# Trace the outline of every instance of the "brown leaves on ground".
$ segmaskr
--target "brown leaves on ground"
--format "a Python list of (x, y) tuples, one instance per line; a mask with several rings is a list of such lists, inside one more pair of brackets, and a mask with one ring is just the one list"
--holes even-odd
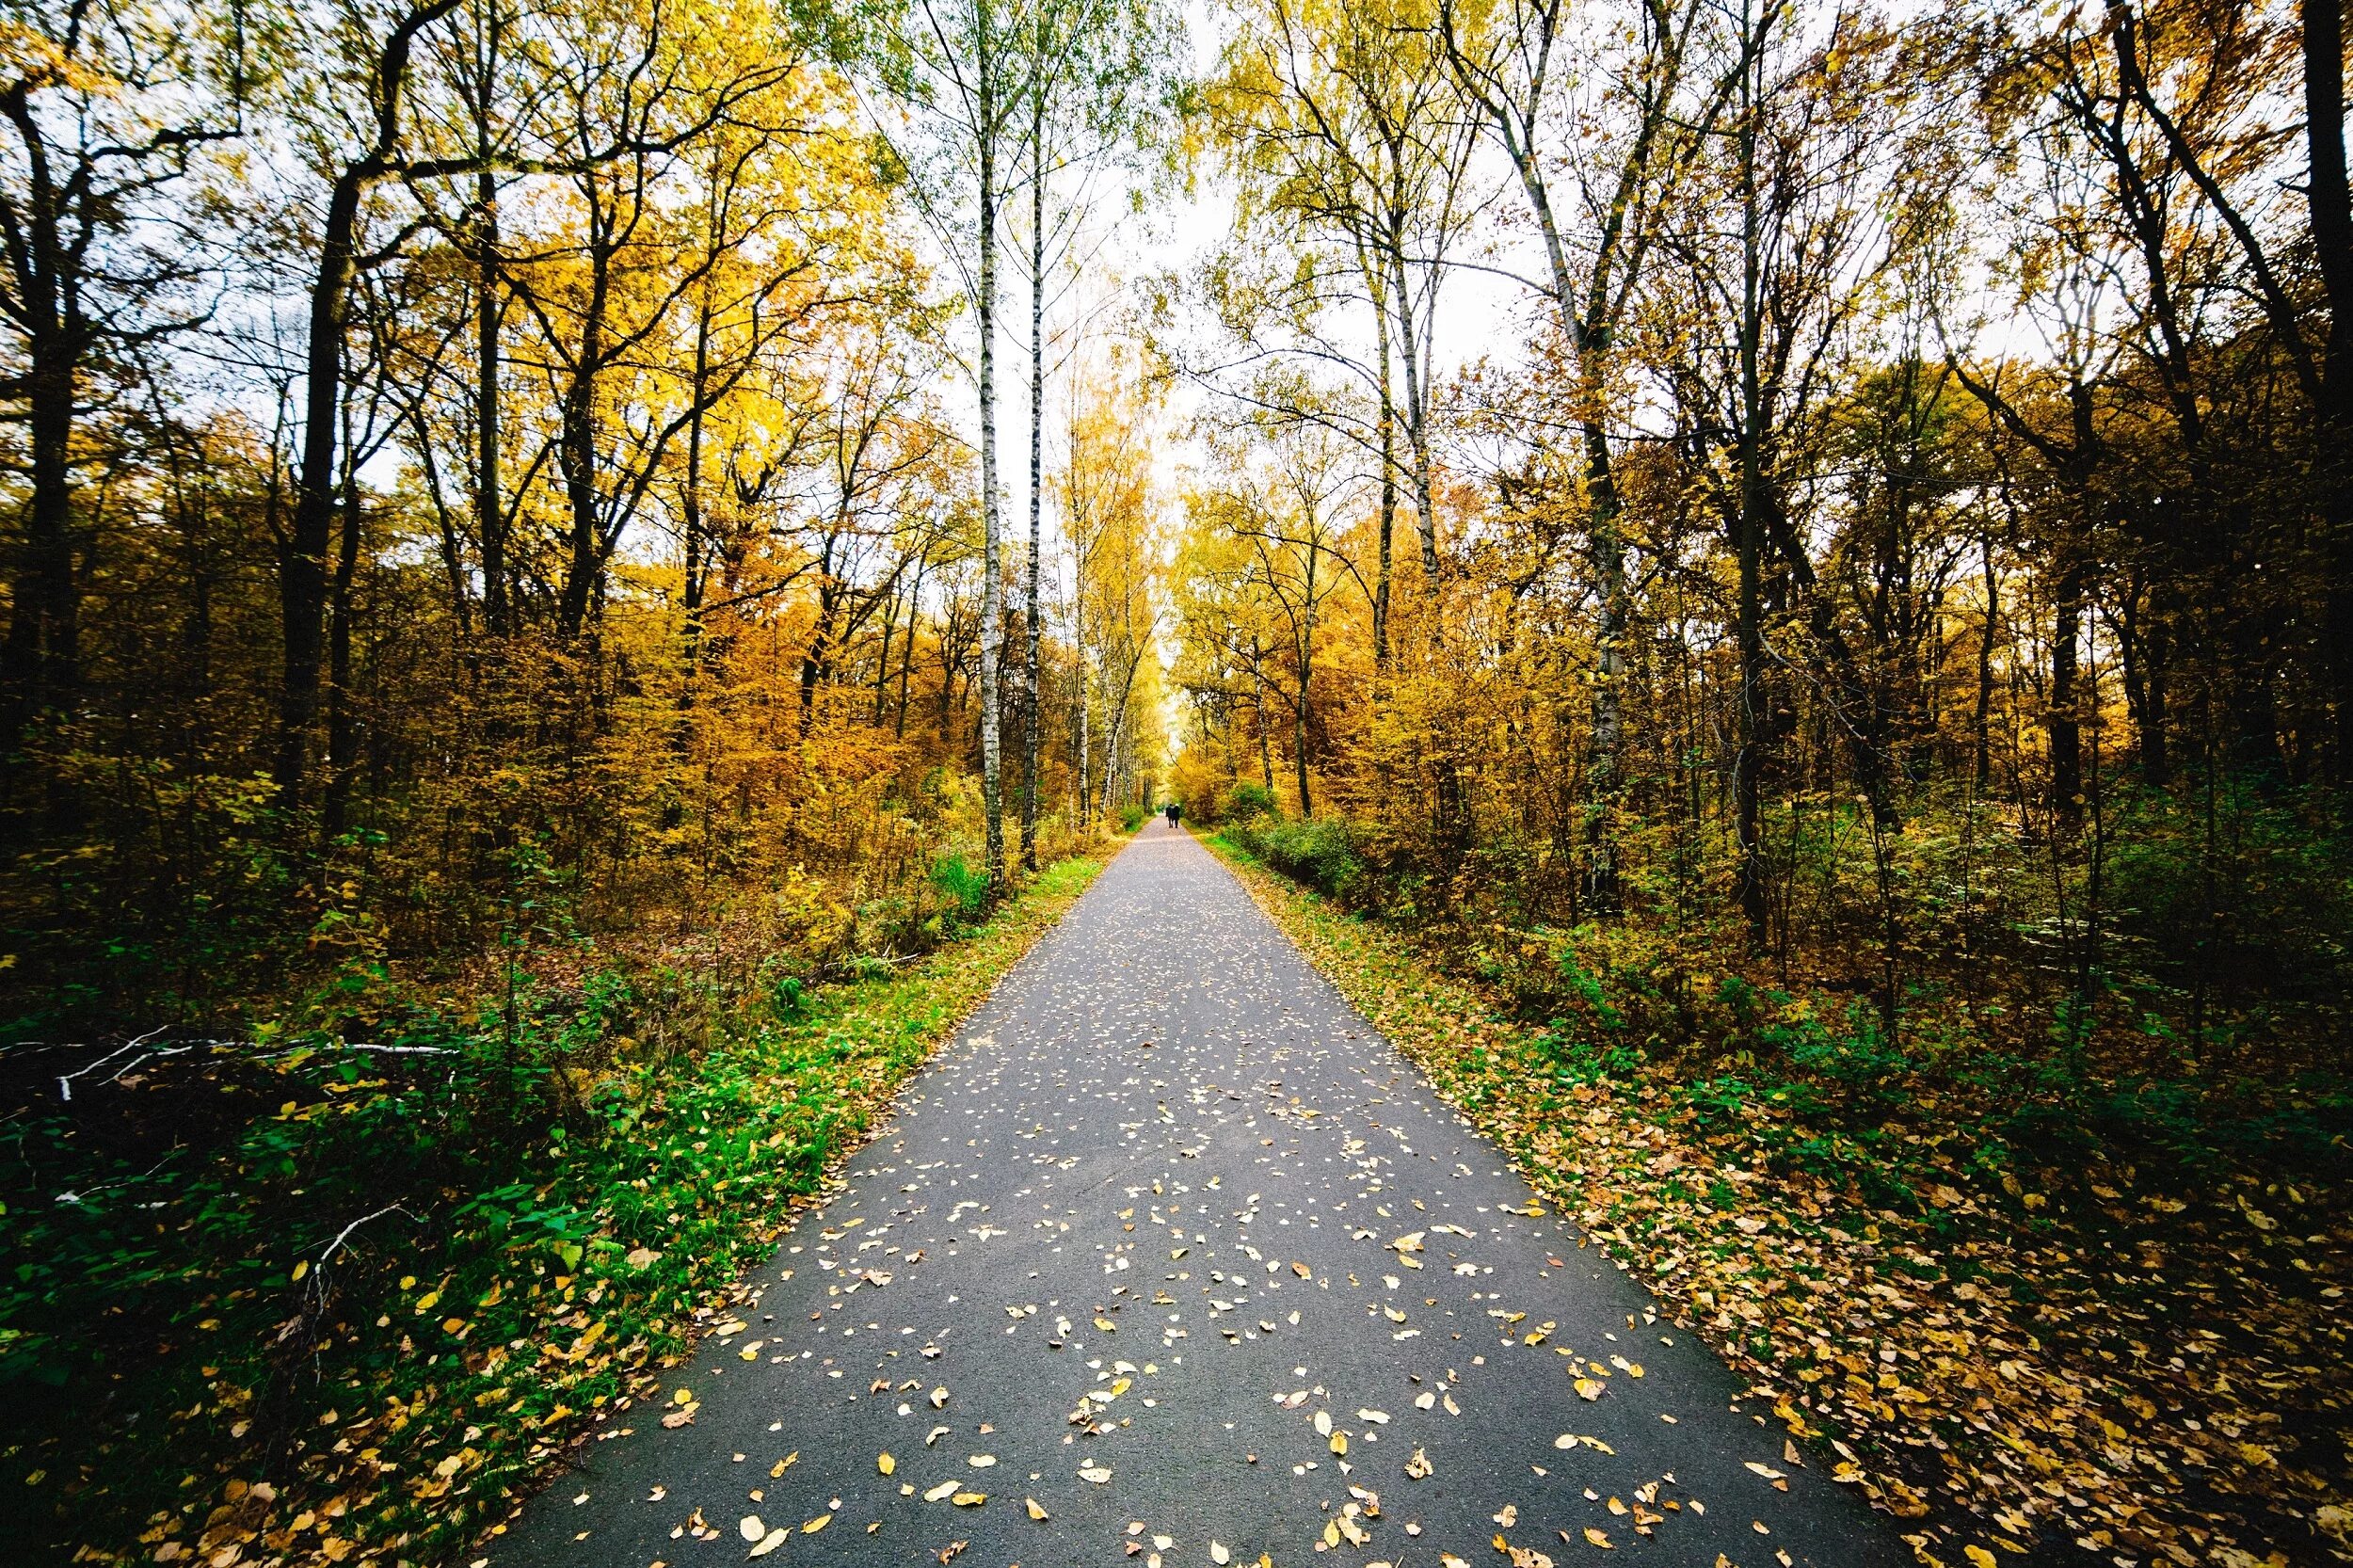
[[(700, 1406), (689, 1388), (663, 1389), (664, 1370), (683, 1362), (706, 1335), (727, 1346), (748, 1326), (730, 1310), (744, 1299), (732, 1256), (713, 1253), (687, 1284), (712, 1302), (682, 1321), (657, 1317), (662, 1308), (638, 1279), (663, 1254), (644, 1246), (616, 1255), (616, 1271), (547, 1299), (528, 1351), (495, 1345), (466, 1352), (462, 1376), (446, 1380), (423, 1358), (367, 1372), (369, 1391), (320, 1423), (331, 1438), (300, 1456), (290, 1474), (252, 1480), (235, 1473), (257, 1465), (250, 1454), (213, 1439), (200, 1455), (216, 1469), (182, 1512), (153, 1517), (135, 1543), (87, 1506), (78, 1511), (86, 1537), (75, 1560), (282, 1568), (440, 1560), (506, 1511), (599, 1420), (611, 1432), (647, 1421), (672, 1428), (692, 1424)], [(1032, 889), (974, 937), (944, 946), (873, 1006), (920, 1010), (921, 1051), (850, 1058), (821, 1083), (797, 1086), (825, 1105), (826, 1170), (846, 1161), (905, 1078), (1084, 889), (1088, 874)], [(770, 1235), (777, 1216), (748, 1181), (737, 1193), (713, 1190), (707, 1198), (747, 1239)], [(200, 1414), (243, 1437), (255, 1393), (222, 1384)], [(432, 1321), (456, 1304), (421, 1280), (414, 1312)], [(87, 1504), (90, 1482), (31, 1469), (45, 1494), (67, 1488)], [(776, 1552), (793, 1527), (766, 1529), (750, 1555)], [(891, 1020), (846, 1014), (833, 1027)], [(803, 1534), (825, 1528), (830, 1512), (798, 1526)], [(820, 1201), (823, 1192), (793, 1195), (793, 1208)], [(780, 1459), (768, 1475), (777, 1477), (800, 1456)], [(452, 1318), (442, 1331), (459, 1337), (465, 1322)], [(896, 1463), (883, 1455), (877, 1465), (888, 1476)], [(476, 1305), (499, 1299), (501, 1281)]]
[(2178, 1194), (2124, 1164), (2093, 1162), (2075, 1191), (2045, 1191), (1977, 1162), (1965, 1118), (1922, 1105), (1886, 1129), (1925, 1208), (1907, 1215), (1767, 1155), (1821, 1133), (1764, 1096), (1711, 1126), (1671, 1069), (1566, 1087), (1527, 1030), (1502, 1021), (1472, 988), (1441, 976), (1398, 934), (1340, 916), (1253, 866), (1235, 866), (1254, 897), (1366, 1016), (1513, 1158), (1534, 1185), (1651, 1288), (1673, 1317), (1754, 1382), (1749, 1408), (1830, 1448), (1836, 1476), (1899, 1518), (1928, 1521), (1906, 1537), (1924, 1562), (1979, 1561), (1988, 1543), (2012, 1553), (2046, 1536), (2114, 1558), (2252, 1568), (2287, 1561), (2275, 1544), (2296, 1540), (2353, 1549), (2353, 1354), (2345, 1302), (2353, 1237), (2342, 1192), (2239, 1176)]

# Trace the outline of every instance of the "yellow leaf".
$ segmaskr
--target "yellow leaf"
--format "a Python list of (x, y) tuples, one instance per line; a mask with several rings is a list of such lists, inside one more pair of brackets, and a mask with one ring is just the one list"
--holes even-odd
[(832, 1513), (828, 1512), (817, 1516), (805, 1523), (801, 1528), (804, 1534), (814, 1534), (824, 1528), (830, 1522), (833, 1517)]
[(895, 1473), (895, 1460), (889, 1452), (883, 1452), (878, 1456), (877, 1466), (879, 1473), (887, 1477)]
[(1025, 1497), (1025, 1508), (1029, 1517), (1034, 1521), (1046, 1521), (1049, 1516), (1047, 1510), (1032, 1497)]

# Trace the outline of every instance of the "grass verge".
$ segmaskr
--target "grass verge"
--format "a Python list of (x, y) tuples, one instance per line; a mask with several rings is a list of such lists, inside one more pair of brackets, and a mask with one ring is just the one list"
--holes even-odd
[(2353, 1559), (2353, 1366), (2344, 1303), (2353, 1245), (2343, 1190), (2203, 1164), (2141, 1169), (2081, 1148), (2067, 1168), (2038, 1166), (1987, 1125), (1913, 1114), (1897, 1083), (1869, 1114), (1751, 1063), (1709, 1071), (1528, 1026), (1442, 967), (1405, 932), (1353, 915), (1260, 865), (1239, 844), (1206, 840), (1318, 968), (1510, 1157), (1535, 1186), (1747, 1378), (1791, 1432), (1826, 1447), (1838, 1475), (1898, 1517), (1921, 1562), (1982, 1567), (2071, 1543), (2118, 1565), (2215, 1563), (2233, 1568)]
[[(201, 1044), (85, 1082), (73, 1115), (21, 1115), (0, 1132), (0, 1407), (8, 1468), (0, 1558), (196, 1564), (423, 1564), (443, 1560), (502, 1514), (570, 1443), (641, 1400), (714, 1318), (715, 1303), (867, 1132), (900, 1086), (1090, 883), (1100, 863), (1072, 858), (1048, 869), (985, 923), (902, 969), (872, 963), (863, 980), (696, 994), (695, 1048), (678, 1044), (678, 974), (584, 968), (454, 1016), (413, 1010), (370, 1043), (277, 1039)], [(174, 1128), (152, 1165), (140, 1118)]]

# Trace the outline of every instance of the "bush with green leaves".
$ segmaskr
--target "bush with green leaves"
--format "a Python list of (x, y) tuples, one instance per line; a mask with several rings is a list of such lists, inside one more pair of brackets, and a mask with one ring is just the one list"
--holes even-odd
[(967, 920), (978, 919), (986, 907), (988, 879), (984, 870), (970, 866), (960, 854), (943, 855), (934, 862), (930, 874), (933, 887), (950, 900), (956, 913)]
[(1273, 792), (1262, 784), (1241, 782), (1230, 787), (1218, 809), (1221, 820), (1235, 824), (1244, 824), (1260, 817), (1279, 815), (1279, 808)]
[(1326, 817), (1292, 820), (1262, 813), (1232, 821), (1227, 833), (1260, 862), (1329, 896), (1343, 897), (1365, 872), (1365, 860), (1358, 852), (1351, 826), (1343, 818)]

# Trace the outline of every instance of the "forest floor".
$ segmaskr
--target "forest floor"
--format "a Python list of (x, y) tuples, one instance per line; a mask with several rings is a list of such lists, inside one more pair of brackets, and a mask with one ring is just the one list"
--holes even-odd
[[(943, 1039), (1087, 887), (1100, 862), (1076, 857), (1047, 869), (1016, 898), (924, 957), (806, 989), (717, 983), (704, 954), (666, 950), (628, 956), (584, 943), (551, 959), (500, 1024), (497, 1005), (416, 1013), (373, 1047), (280, 1035), (80, 1061), (101, 1048), (22, 1048), (0, 1062), (28, 1109), (8, 1117), (0, 1177), (0, 1445), (10, 1483), (0, 1505), (0, 1560), (303, 1565), (445, 1561), (526, 1495), (575, 1441), (644, 1400), (725, 1314), (717, 1305)], [(510, 1109), (520, 1049), (568, 1108), (552, 1120), (519, 1126)], [(56, 1077), (80, 1068), (79, 1095), (58, 1106)]]
[(577, 1455), (577, 1464), (482, 1547), (478, 1568), (639, 1568), (733, 1561), (1073, 1565), (1139, 1560), (1142, 1568), (1254, 1563), (1542, 1568), (1643, 1549), (1680, 1563), (1878, 1568), (1909, 1560), (1894, 1527), (1791, 1438), (1728, 1369), (1558, 1216), (1329, 985), (1193, 839), (1158, 824), (1143, 832), (901, 1097), (888, 1131), (851, 1160), (824, 1206), (801, 1215), (696, 1358)]
[(2070, 1544), (2105, 1562), (2255, 1566), (2353, 1560), (2353, 1368), (2345, 1295), (2353, 1270), (2353, 1222), (2343, 1189), (2249, 1170), (2092, 1156), (2038, 1166), (1961, 1113), (1930, 1084), (1887, 1086), (1866, 1116), (1755, 1062), (1721, 1064), (1575, 1050), (1455, 976), (1438, 950), (1398, 929), (1354, 916), (1211, 840), (1266, 911), (1336, 984), (1555, 1204), (1748, 1381), (1747, 1396), (1801, 1440), (1829, 1445), (1840, 1473), (1897, 1518), (1918, 1560), (1930, 1564), (2084, 1560)]

